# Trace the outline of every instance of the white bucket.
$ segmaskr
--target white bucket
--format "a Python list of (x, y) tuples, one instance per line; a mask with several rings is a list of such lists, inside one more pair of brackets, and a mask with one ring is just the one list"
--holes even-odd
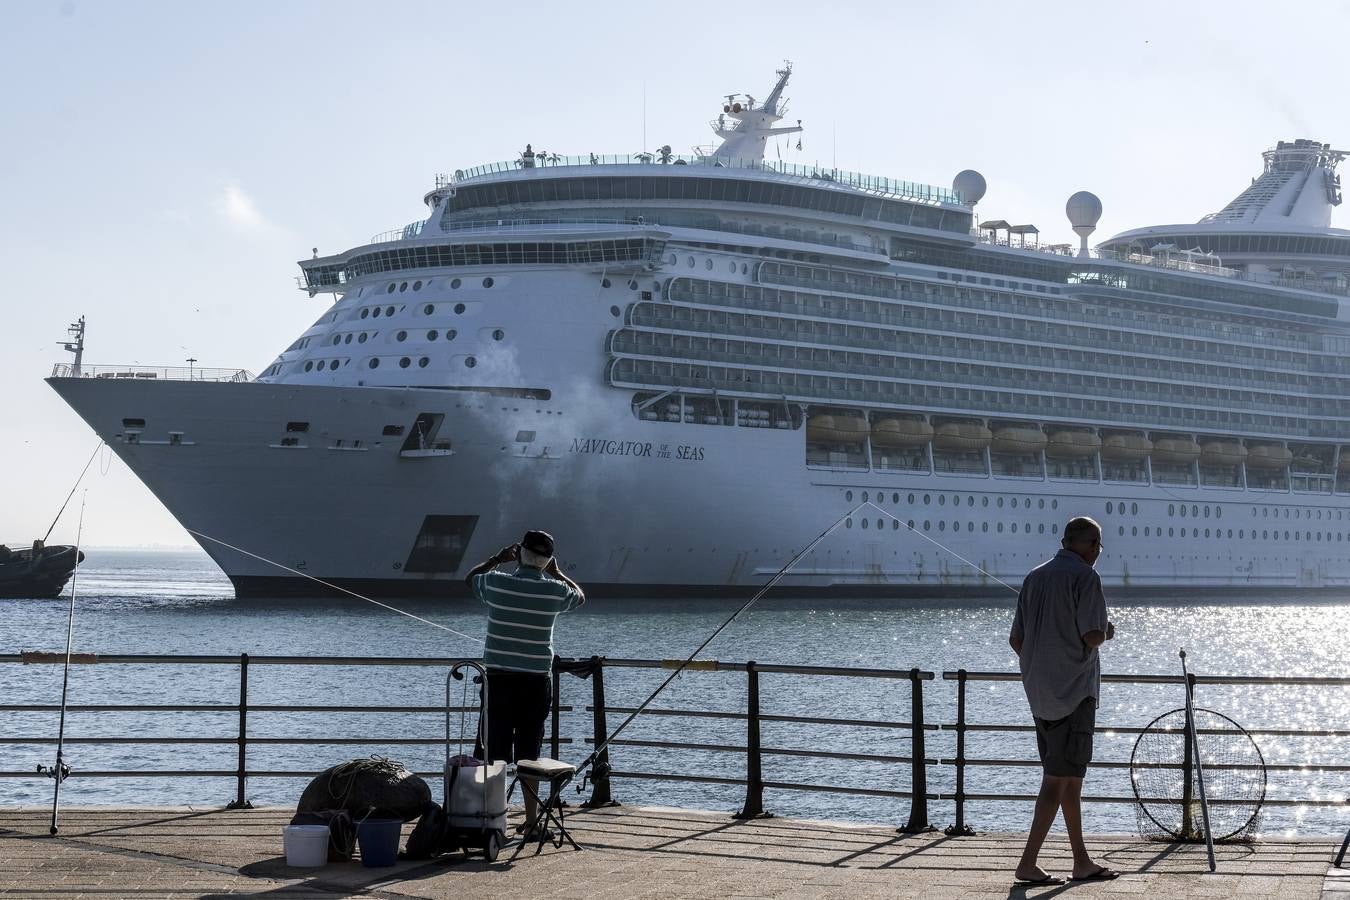
[(315, 867), (322, 866), (327, 862), (330, 828), (326, 825), (291, 825), (284, 828), (283, 836), (284, 850), (288, 867)]

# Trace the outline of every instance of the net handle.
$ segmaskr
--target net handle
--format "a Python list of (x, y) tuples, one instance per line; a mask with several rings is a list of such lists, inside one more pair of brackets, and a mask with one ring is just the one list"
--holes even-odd
[(1186, 651), (1182, 647), (1179, 652), (1183, 675), (1185, 694), (1185, 716), (1186, 738), (1191, 748), (1200, 798), (1202, 817), (1206, 843), (1209, 870), (1214, 873), (1217, 867), (1204, 779), (1204, 774), (1197, 733), (1195, 726), (1192, 693), (1193, 683), (1186, 664)]

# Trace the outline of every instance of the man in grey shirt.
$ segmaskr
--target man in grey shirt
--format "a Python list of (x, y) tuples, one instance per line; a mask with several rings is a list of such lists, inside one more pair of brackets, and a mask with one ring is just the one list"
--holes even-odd
[(1015, 873), (1018, 882), (1040, 884), (1063, 883), (1038, 866), (1038, 854), (1058, 811), (1062, 810), (1073, 854), (1072, 881), (1109, 880), (1120, 874), (1095, 862), (1087, 852), (1081, 830), (1081, 788), (1091, 757), (1096, 708), (1100, 692), (1099, 646), (1114, 637), (1114, 625), (1109, 621), (1100, 579), (1093, 567), (1102, 549), (1100, 525), (1090, 518), (1078, 516), (1065, 525), (1061, 550), (1050, 560), (1035, 568), (1024, 580), (1009, 638), (1010, 647), (1018, 654), (1024, 688), (1035, 723), (1038, 749), (1043, 768), (1043, 777), (1025, 850)]

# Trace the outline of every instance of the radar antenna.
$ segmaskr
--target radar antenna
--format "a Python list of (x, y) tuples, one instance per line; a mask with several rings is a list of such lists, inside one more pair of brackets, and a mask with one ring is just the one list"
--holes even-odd
[(81, 370), (86, 324), (85, 316), (81, 316), (78, 321), (69, 325), (67, 330), (71, 340), (61, 343), (65, 350), (74, 354), (72, 369), (72, 375), (78, 378), (81, 374)]

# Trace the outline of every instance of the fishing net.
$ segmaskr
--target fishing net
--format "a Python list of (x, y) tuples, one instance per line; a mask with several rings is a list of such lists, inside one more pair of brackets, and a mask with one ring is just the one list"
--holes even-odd
[(1197, 769), (1187, 736), (1185, 709), (1181, 707), (1158, 717), (1143, 730), (1136, 743), (1130, 761), (1131, 782), (1137, 801), (1136, 810), (1139, 832), (1146, 839), (1193, 841), (1204, 840), (1199, 778), (1203, 774), (1210, 829), (1215, 841), (1248, 839), (1254, 834), (1265, 797), (1267, 778), (1265, 759), (1253, 738), (1238, 724), (1222, 714), (1196, 707), (1193, 711), (1201, 768)]

